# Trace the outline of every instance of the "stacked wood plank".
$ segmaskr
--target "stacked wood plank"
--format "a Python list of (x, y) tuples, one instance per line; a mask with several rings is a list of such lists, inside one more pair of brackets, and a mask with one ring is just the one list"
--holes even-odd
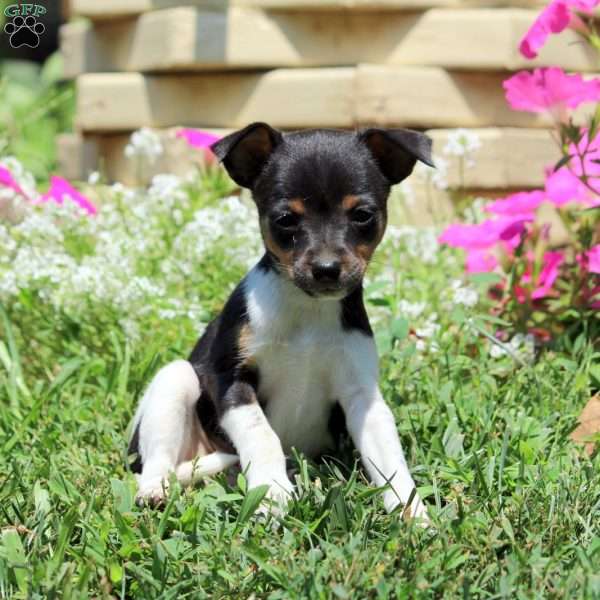
[[(536, 186), (542, 182), (543, 167), (557, 158), (548, 133), (550, 122), (546, 116), (512, 111), (507, 107), (501, 83), (512, 71), (533, 66), (558, 65), (566, 69), (593, 72), (599, 66), (571, 31), (552, 38), (534, 62), (524, 60), (517, 51), (519, 40), (538, 14), (539, 1), (531, 0), (186, 0), (72, 0), (72, 12), (89, 20), (65, 25), (60, 35), (67, 76), (77, 79), (77, 134), (60, 139), (61, 165), (70, 176), (81, 177), (101, 163), (110, 177), (128, 180), (132, 175), (122, 152), (130, 132), (143, 126), (159, 129), (169, 150), (155, 168), (180, 171), (186, 163), (186, 149), (172, 131), (179, 126), (229, 130), (259, 119), (281, 128), (330, 127), (350, 128), (373, 125), (432, 129), (438, 151), (452, 127), (475, 128), (483, 143), (475, 157), (477, 168), (467, 171), (462, 183), (482, 191)], [(457, 174), (450, 173), (450, 183), (456, 183)]]

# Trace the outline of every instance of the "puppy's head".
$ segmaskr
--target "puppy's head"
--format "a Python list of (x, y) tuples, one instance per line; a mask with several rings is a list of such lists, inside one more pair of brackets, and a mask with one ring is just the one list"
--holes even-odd
[(360, 284), (371, 255), (382, 238), (387, 220), (386, 204), (391, 185), (400, 182), (411, 173), (417, 160), (432, 165), (430, 138), (421, 133), (402, 129), (368, 129), (359, 133), (330, 130), (310, 130), (284, 134), (263, 123), (255, 123), (218, 141), (211, 148), (236, 183), (251, 190), (259, 212), (261, 229), (266, 248), (279, 272), (293, 281), (298, 287), (311, 296), (338, 298), (344, 297)]

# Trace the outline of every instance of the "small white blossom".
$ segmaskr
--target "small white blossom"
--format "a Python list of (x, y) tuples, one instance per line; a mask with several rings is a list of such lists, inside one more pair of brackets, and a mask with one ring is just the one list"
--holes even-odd
[(441, 327), (437, 320), (437, 313), (432, 313), (424, 324), (414, 330), (418, 338), (433, 338), (439, 331)]
[(101, 177), (99, 172), (97, 171), (92, 171), (88, 176), (88, 184), (93, 185), (95, 185), (99, 183)]
[[(25, 169), (21, 162), (16, 158), (12, 156), (0, 157), (0, 166), (9, 170), (12, 176), (24, 193), (30, 200), (34, 200), (38, 198), (38, 194), (33, 175)], [(0, 186), (0, 201), (8, 201), (15, 200), (22, 197), (9, 187)]]
[(490, 356), (493, 358), (499, 358), (508, 355), (513, 355), (527, 363), (533, 362), (535, 355), (535, 337), (531, 334), (526, 334), (516, 333), (508, 343), (504, 344), (504, 348), (501, 344), (492, 343), (490, 350)]
[(443, 154), (460, 157), (469, 157), (481, 147), (481, 141), (478, 135), (472, 131), (467, 129), (460, 128), (449, 132), (446, 144), (443, 149)]
[(435, 228), (429, 227), (395, 226), (392, 225), (388, 227), (387, 236), (388, 240), (397, 251), (404, 251), (410, 256), (418, 259), (428, 264), (432, 264), (436, 261), (439, 252), (438, 233)]
[(142, 128), (134, 132), (124, 150), (124, 153), (127, 158), (140, 158), (148, 160), (150, 163), (154, 163), (164, 152), (163, 146), (159, 135), (150, 129), (146, 128)]
[(423, 163), (418, 162), (414, 170), (414, 175), (416, 179), (427, 184), (431, 184), (436, 188), (440, 190), (444, 190), (448, 188), (447, 173), (448, 175), (448, 161), (442, 157), (433, 155), (433, 160), (435, 168), (429, 166)]
[(464, 286), (460, 280), (454, 280), (451, 285), (453, 293), (452, 298), (453, 303), (469, 307), (475, 306), (479, 300), (479, 295), (477, 291), (469, 286)]
[(421, 302), (412, 303), (408, 301), (404, 300), (400, 300), (398, 305), (398, 309), (400, 313), (414, 319), (421, 315), (425, 309), (427, 303)]

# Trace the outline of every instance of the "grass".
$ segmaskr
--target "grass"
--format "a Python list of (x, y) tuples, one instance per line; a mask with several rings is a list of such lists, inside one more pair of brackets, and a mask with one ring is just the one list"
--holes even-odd
[[(48, 180), (48, 174), (57, 169), (56, 137), (61, 133), (72, 130), (75, 102), (74, 85), (70, 82), (62, 81), (62, 57), (56, 52), (41, 66), (29, 61), (13, 60), (0, 60), (0, 155), (11, 155), (16, 157), (41, 181)], [(0, 29), (4, 25), (0, 21)]]
[[(34, 290), (22, 290), (19, 297), (0, 306), (0, 597), (11, 598), (533, 598), (600, 598), (600, 457), (590, 457), (568, 439), (580, 411), (598, 385), (598, 354), (584, 335), (540, 356), (534, 364), (522, 363), (509, 356), (491, 357), (489, 339), (480, 333), (496, 326), (482, 305), (474, 309), (449, 305), (445, 293), (462, 268), (448, 249), (440, 250), (434, 264), (422, 262), (400, 245), (378, 254), (367, 294), (381, 354), (383, 392), (394, 411), (412, 471), (429, 506), (434, 527), (428, 531), (402, 521), (400, 514), (385, 515), (379, 491), (369, 486), (352, 449), (319, 465), (295, 456), (299, 493), (286, 516), (276, 523), (258, 521), (252, 516), (262, 493), (246, 490), (244, 478), (218, 477), (195, 489), (182, 490), (175, 484), (165, 510), (139, 509), (133, 503), (135, 481), (123, 467), (126, 429), (142, 390), (159, 365), (188, 354), (198, 334), (193, 320), (139, 316), (142, 334), (137, 340), (125, 335), (113, 310), (90, 302), (77, 320), (49, 304)], [(214, 316), (242, 271), (217, 252), (198, 264), (176, 292), (182, 296), (201, 289), (201, 311)], [(425, 301), (427, 313), (437, 312), (440, 330), (429, 349), (420, 349), (397, 305), (402, 298)]]
[[(381, 356), (383, 394), (393, 409), (411, 468), (432, 517), (433, 529), (425, 530), (383, 511), (380, 491), (369, 486), (352, 447), (320, 464), (294, 456), (299, 492), (285, 518), (263, 522), (252, 516), (264, 490), (247, 491), (244, 476), (219, 476), (192, 490), (174, 485), (165, 510), (140, 509), (134, 505), (135, 481), (123, 467), (127, 427), (143, 388), (160, 365), (188, 354), (197, 337), (197, 322), (215, 315), (245, 269), (227, 253), (228, 241), (165, 285), (170, 299), (194, 298), (175, 319), (160, 318), (165, 299), (143, 297), (127, 312), (92, 297), (71, 300), (34, 285), (22, 288), (15, 298), (0, 299), (0, 598), (16, 598), (600, 598), (600, 452), (589, 457), (568, 438), (583, 406), (600, 385), (600, 355), (586, 335), (562, 340), (533, 364), (513, 356), (492, 357), (489, 336), (499, 324), (488, 318), (485, 301), (473, 309), (452, 305), (449, 282), (463, 271), (450, 250), (442, 248), (432, 263), (403, 243), (382, 250), (374, 262), (367, 297)], [(54, 137), (69, 128), (73, 112), (73, 90), (61, 81), (58, 57), (52, 57), (43, 68), (5, 60), (0, 71), (0, 155), (14, 154), (42, 182), (55, 167)], [(219, 175), (192, 185), (181, 224), (170, 218), (170, 206), (134, 216), (140, 197), (129, 200), (98, 186), (101, 205), (117, 203), (122, 236), (149, 238), (151, 251), (127, 252), (128, 266), (135, 275), (159, 279), (180, 231), (196, 211), (231, 191)], [(65, 240), (51, 246), (38, 230), (20, 231), (15, 240), (35, 254), (50, 255), (64, 251), (80, 260), (100, 250), (93, 228), (64, 226)], [(410, 332), (423, 317), (408, 320), (398, 306), (402, 299), (425, 303), (425, 315), (441, 327), (432, 344), (422, 348)], [(137, 322), (139, 337), (124, 334), (123, 318)], [(116, 276), (116, 264), (107, 262), (106, 280)], [(5, 248), (0, 234), (0, 284)], [(193, 318), (184, 315), (197, 299)], [(181, 252), (187, 257), (193, 247), (190, 242)]]

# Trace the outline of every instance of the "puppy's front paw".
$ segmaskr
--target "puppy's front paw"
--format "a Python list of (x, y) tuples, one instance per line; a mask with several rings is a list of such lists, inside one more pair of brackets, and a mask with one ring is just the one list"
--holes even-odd
[[(294, 489), (292, 482), (285, 476), (265, 482), (269, 488), (261, 504), (257, 510), (257, 514), (264, 516), (271, 515), (278, 517), (283, 516), (286, 511)], [(251, 487), (256, 487), (262, 484), (256, 483)]]
[(135, 500), (137, 506), (142, 507), (144, 506), (157, 507), (164, 505), (167, 492), (168, 482), (162, 479), (146, 482), (140, 485)]
[(425, 527), (430, 527), (430, 519), (426, 507), (418, 495), (416, 495), (413, 499), (410, 504), (405, 506), (402, 514), (405, 520), (415, 519), (419, 521), (419, 523)]
[(389, 513), (396, 509), (399, 505), (403, 505), (402, 516), (404, 520), (416, 519), (424, 526), (429, 526), (430, 520), (425, 505), (417, 493), (415, 493), (409, 504), (402, 503), (397, 495), (392, 490), (388, 490), (384, 495), (384, 504), (387, 512)]

